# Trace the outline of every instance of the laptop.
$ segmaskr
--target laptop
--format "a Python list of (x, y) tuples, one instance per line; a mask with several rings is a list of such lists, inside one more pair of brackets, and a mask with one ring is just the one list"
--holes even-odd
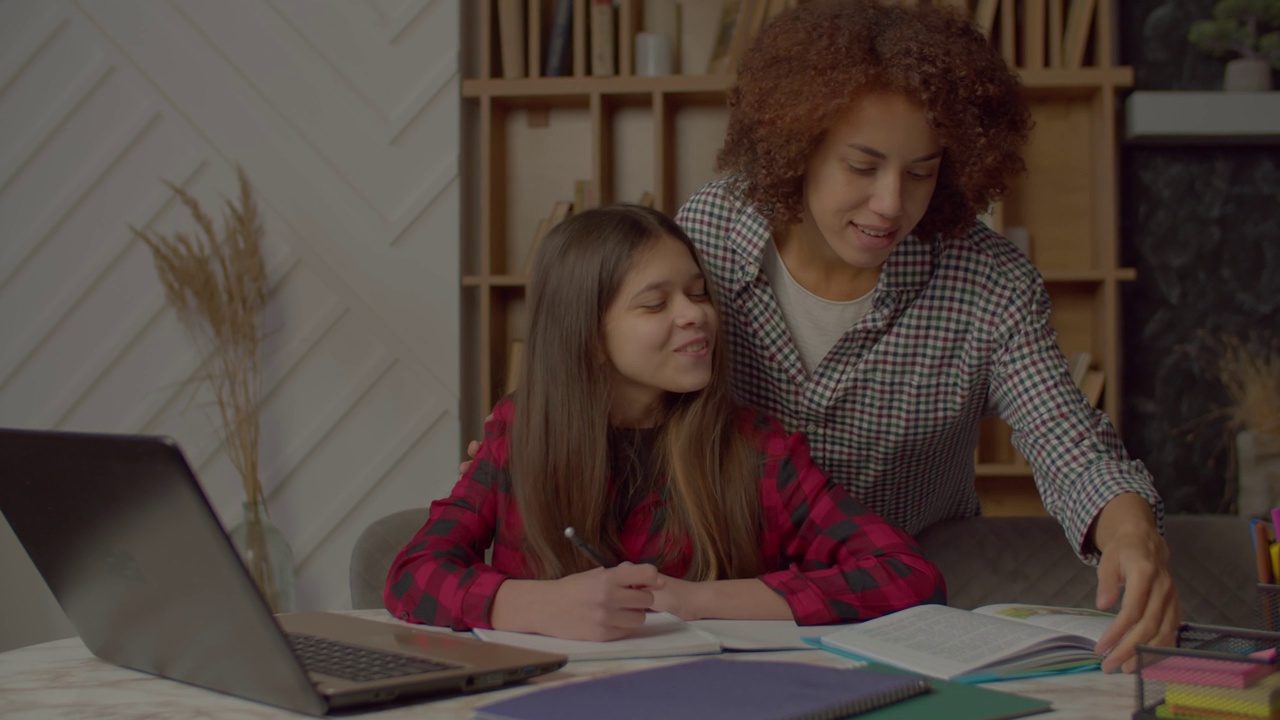
[[(178, 445), (166, 437), (0, 429), (0, 509), (88, 649), (99, 658), (121, 666), (310, 715), (395, 702), (426, 695), (486, 690), (554, 671), (568, 662), (564, 655), (517, 648), (441, 632), (327, 612), (306, 612), (273, 616), (224, 531)], [(308, 671), (299, 656), (316, 644), (329, 646), (330, 659)], [(333, 653), (354, 657), (355, 671), (334, 667)]]

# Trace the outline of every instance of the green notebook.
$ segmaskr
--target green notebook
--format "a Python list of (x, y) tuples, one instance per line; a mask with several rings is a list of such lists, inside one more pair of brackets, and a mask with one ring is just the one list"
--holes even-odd
[[(858, 720), (916, 720), (920, 718), (945, 718), (949, 720), (1001, 720), (1026, 716), (1046, 712), (1052, 709), (1050, 701), (991, 690), (983, 687), (930, 678), (930, 692), (858, 716)], [(869, 665), (867, 669), (883, 672), (891, 671), (883, 666)]]
[[(858, 716), (858, 720), (916, 720), (920, 718), (946, 718), (950, 720), (1002, 720), (1027, 716), (1047, 712), (1052, 709), (1052, 703), (1041, 699), (997, 691), (974, 685), (929, 678), (930, 692), (910, 698)], [(828, 652), (868, 663), (866, 669), (889, 674), (916, 675), (900, 669), (868, 661), (855, 655), (824, 646), (819, 646)], [(816, 637), (805, 641), (816, 646)]]

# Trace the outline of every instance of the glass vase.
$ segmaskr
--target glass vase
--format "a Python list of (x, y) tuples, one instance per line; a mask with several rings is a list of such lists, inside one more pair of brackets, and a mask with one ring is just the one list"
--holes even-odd
[(295, 607), (295, 581), (292, 550), (286, 538), (270, 520), (263, 500), (243, 503), (243, 520), (230, 530), (229, 535), (260, 592), (274, 613), (292, 612)]
[(1237, 500), (1238, 514), (1242, 516), (1270, 518), (1271, 508), (1280, 507), (1280, 435), (1249, 430), (1240, 430), (1236, 436), (1237, 490)]

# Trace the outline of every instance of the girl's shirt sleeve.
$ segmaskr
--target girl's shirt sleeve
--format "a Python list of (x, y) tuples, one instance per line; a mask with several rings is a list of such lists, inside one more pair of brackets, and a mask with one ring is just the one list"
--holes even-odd
[(810, 459), (806, 437), (801, 433), (786, 434), (777, 423), (770, 420), (768, 429), (758, 431), (765, 461), (761, 487), (763, 519), (763, 558), (772, 570), (759, 578), (786, 599), (798, 624), (813, 625), (866, 620), (923, 603), (945, 603), (945, 582), (939, 569), (923, 555), (912, 537), (866, 508), (842, 487), (830, 481)]
[(512, 522), (509, 475), (507, 468), (507, 434), (513, 406), (504, 400), (494, 409), (494, 419), (486, 425), (485, 439), (476, 458), (448, 497), (431, 503), (428, 521), (392, 561), (384, 591), (384, 605), (395, 617), (411, 622), (449, 627), (455, 630), (490, 627), (490, 611), (499, 586), (509, 576), (485, 563), (485, 552), (493, 544), (495, 531), (499, 524)]

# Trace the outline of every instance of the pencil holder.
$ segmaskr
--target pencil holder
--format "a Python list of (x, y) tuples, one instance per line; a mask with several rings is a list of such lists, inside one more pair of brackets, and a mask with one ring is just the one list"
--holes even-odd
[(1151, 720), (1173, 718), (1280, 718), (1280, 674), (1276, 673), (1280, 633), (1258, 630), (1184, 623), (1179, 632), (1176, 647), (1137, 646), (1137, 708), (1131, 717), (1135, 720)]
[(1259, 583), (1256, 587), (1259, 618), (1258, 627), (1268, 631), (1280, 631), (1280, 585)]

